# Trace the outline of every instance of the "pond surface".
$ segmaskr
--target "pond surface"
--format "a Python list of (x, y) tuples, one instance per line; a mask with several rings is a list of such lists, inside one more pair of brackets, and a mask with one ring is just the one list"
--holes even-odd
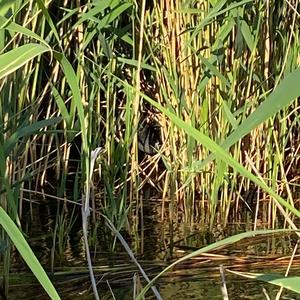
[[(279, 288), (266, 283), (250, 280), (231, 273), (226, 270), (245, 272), (285, 274), (287, 268), (297, 240), (295, 234), (276, 234), (272, 235), (252, 237), (191, 259), (179, 264), (160, 278), (156, 284), (163, 299), (176, 299), (180, 300), (195, 299), (223, 299), (221, 291), (220, 265), (223, 265), (228, 293), (231, 300), (246, 299), (269, 299), (275, 299)], [(136, 257), (149, 277), (152, 278), (172, 262), (185, 255), (208, 244), (226, 237), (252, 229), (251, 221), (227, 224), (224, 229), (219, 223), (211, 232), (207, 226), (194, 224), (193, 228), (184, 226), (181, 222), (171, 224), (160, 222), (160, 218), (156, 215), (159, 211), (159, 205), (154, 205), (145, 217), (143, 235), (140, 231), (135, 237), (124, 237), (130, 245), (132, 249), (136, 249)], [(53, 240), (53, 220), (49, 216), (45, 219), (38, 209), (24, 228), (29, 237), (29, 241), (36, 255), (50, 275), (62, 299), (94, 299), (91, 289), (89, 275), (86, 265), (82, 242), (80, 227), (75, 225), (62, 239), (65, 243), (56, 249), (55, 255), (51, 251)], [(105, 243), (107, 231), (98, 229), (98, 241), (91, 249), (94, 258), (93, 265), (101, 299), (133, 299), (134, 285), (138, 291), (145, 284), (136, 267), (117, 240), (114, 253)], [(11, 282), (9, 299), (49, 299), (17, 253), (14, 253), (10, 281)], [(289, 274), (300, 276), (300, 251), (297, 250)], [(281, 299), (300, 299), (300, 296), (290, 292), (283, 291)], [(146, 299), (155, 299), (151, 291), (147, 293)], [(53, 273), (51, 273), (51, 254), (54, 258)], [(264, 225), (262, 221), (259, 229), (263, 229)]]

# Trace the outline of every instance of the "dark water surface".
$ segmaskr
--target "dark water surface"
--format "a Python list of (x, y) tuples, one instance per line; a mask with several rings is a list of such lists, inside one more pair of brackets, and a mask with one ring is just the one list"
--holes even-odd
[[(247, 239), (186, 261), (178, 265), (159, 279), (156, 285), (164, 300), (175, 299), (222, 299), (221, 286), (220, 265), (224, 266), (229, 299), (233, 300), (244, 299), (268, 299), (265, 294), (269, 295), (270, 299), (275, 299), (278, 287), (265, 283), (243, 278), (225, 270), (259, 273), (275, 273), (284, 275), (297, 240), (294, 234), (277, 234)], [(63, 234), (64, 230), (54, 227), (54, 218), (47, 209), (43, 216), (39, 207), (32, 215), (24, 225), (24, 230), (29, 237), (28, 239), (36, 255), (48, 272), (62, 299), (93, 299), (83, 248), (80, 226), (80, 218), (72, 223), (76, 224), (67, 233)], [(232, 223), (223, 228), (222, 224), (217, 224), (211, 232), (204, 224), (194, 224), (192, 228), (184, 226), (182, 222), (160, 222), (160, 204), (154, 204), (145, 215), (143, 235), (140, 229), (136, 235), (130, 236), (124, 232), (124, 237), (135, 252), (138, 260), (151, 279), (173, 261), (206, 245), (237, 233), (253, 229), (250, 218), (245, 222)], [(117, 240), (115, 250), (111, 252), (112, 237), (108, 230), (103, 227), (94, 232), (90, 231), (91, 236), (96, 235), (98, 240), (91, 249), (94, 258), (93, 265), (101, 299), (133, 299), (134, 285), (138, 289), (145, 285), (136, 267), (127, 254), (121, 244)], [(13, 255), (13, 263), (10, 280), (11, 284), (10, 289), (9, 299), (49, 299), (16, 251)], [(300, 251), (297, 249), (289, 275), (300, 276)], [(55, 230), (60, 233), (60, 247), (56, 247), (55, 253), (51, 252), (53, 241), (53, 234)], [(284, 291), (280, 299), (300, 299), (299, 295)], [(151, 291), (147, 294), (146, 299), (155, 299)], [(55, 257), (52, 274), (51, 269), (51, 255)], [(259, 230), (266, 226), (261, 221)], [(69, 223), (66, 218), (65, 225)]]

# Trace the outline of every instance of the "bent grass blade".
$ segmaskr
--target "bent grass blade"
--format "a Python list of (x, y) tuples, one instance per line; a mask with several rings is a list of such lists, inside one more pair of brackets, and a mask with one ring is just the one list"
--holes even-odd
[(3, 29), (7, 30), (12, 33), (22, 33), (22, 34), (34, 39), (35, 39), (45, 45), (49, 50), (50, 51), (52, 50), (50, 46), (47, 43), (47, 42), (34, 32), (30, 30), (25, 27), (18, 24), (0, 15), (0, 30)]
[(50, 297), (52, 299), (57, 300), (61, 298), (58, 294), (49, 278), (33, 252), (22, 234), (18, 228), (1, 206), (0, 209), (0, 224), (4, 229), (18, 250), (29, 267)]
[(299, 281), (300, 283), (300, 277), (298, 276), (286, 276), (278, 274), (270, 274), (252, 273), (235, 271), (229, 270), (225, 270), (233, 274), (241, 276), (247, 278), (266, 282), (292, 291), (300, 294), (300, 286)]
[(45, 52), (49, 51), (49, 48), (44, 45), (31, 43), (30, 44), (24, 45), (10, 51), (4, 54), (0, 55), (0, 79), (10, 74), (27, 63), (27, 62), (31, 60), (37, 56)]
[[(38, 121), (32, 124), (25, 127), (19, 128), (8, 138), (3, 147), (5, 157), (7, 157), (13, 149), (19, 140), (23, 137), (29, 136), (35, 133), (39, 132), (39, 130), (45, 127), (49, 126), (54, 125), (60, 122), (63, 119), (60, 117), (54, 117), (54, 118)], [(43, 133), (42, 131), (41, 134)]]

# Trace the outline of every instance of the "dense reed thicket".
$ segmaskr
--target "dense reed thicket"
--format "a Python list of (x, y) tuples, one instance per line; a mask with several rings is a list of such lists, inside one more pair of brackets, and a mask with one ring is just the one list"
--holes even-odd
[[(190, 225), (199, 222), (214, 224), (215, 219), (223, 223), (249, 208), (255, 212), (255, 220), (262, 218), (274, 226), (278, 210), (288, 219), (288, 212), (300, 216), (296, 209), (299, 186), (299, 68), (299, 1), (264, 1), (254, 0), (232, 1), (172, 1), (166, 0), (142, 1), (26, 1), (4, 1), (0, 3), (0, 165), (1, 206), (19, 227), (25, 209), (31, 208), (24, 202), (33, 200), (33, 192), (44, 190), (61, 200), (57, 217), (57, 224), (64, 224), (64, 214), (71, 206), (69, 199), (83, 206), (83, 223), (87, 225), (90, 205), (94, 210), (91, 216), (95, 228), (99, 222), (98, 211), (107, 216), (119, 230), (128, 224), (137, 230), (143, 219), (143, 189), (150, 186), (162, 200), (162, 208), (169, 206), (171, 221), (176, 222), (179, 210), (184, 215), (183, 221)], [(160, 143), (153, 149), (150, 141), (148, 154), (140, 150), (141, 138), (139, 134), (145, 127), (153, 131), (146, 133)], [(6, 273), (9, 267), (9, 242), (4, 259)], [(1, 239), (7, 239), (4, 231)]]

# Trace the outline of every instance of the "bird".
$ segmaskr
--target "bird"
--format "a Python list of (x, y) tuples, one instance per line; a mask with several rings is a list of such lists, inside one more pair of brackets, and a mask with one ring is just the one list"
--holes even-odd
[(156, 154), (159, 149), (161, 146), (161, 142), (160, 129), (159, 125), (155, 124), (151, 124), (147, 123), (142, 127), (138, 130), (138, 149), (142, 152), (152, 156), (152, 155)]

